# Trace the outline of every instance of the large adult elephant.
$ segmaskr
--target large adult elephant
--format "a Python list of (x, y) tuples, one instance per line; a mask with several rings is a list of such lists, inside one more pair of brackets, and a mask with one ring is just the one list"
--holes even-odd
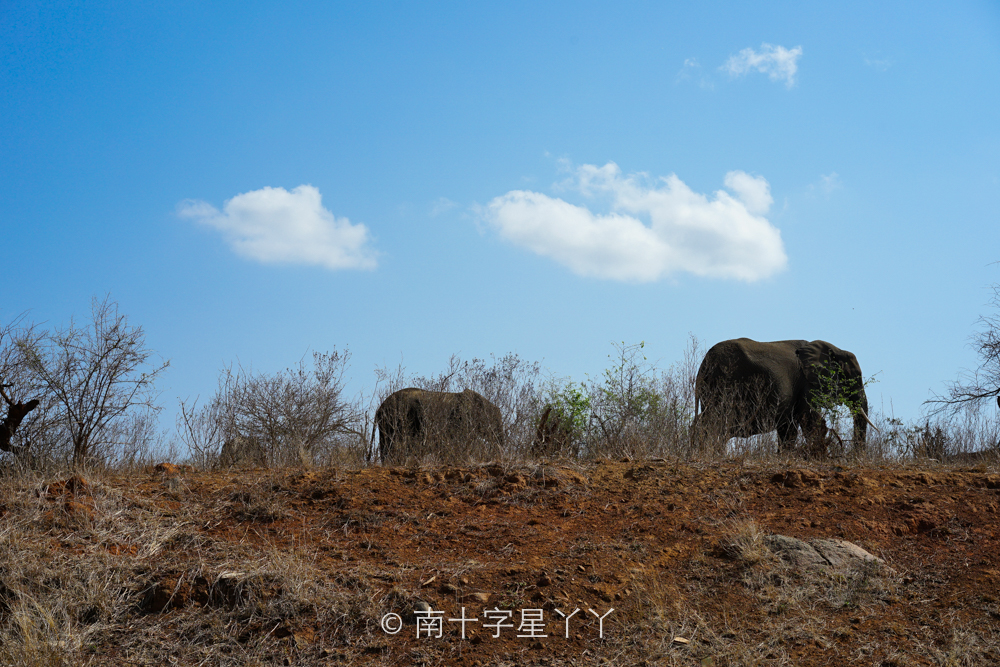
[(384, 400), (375, 413), (375, 425), (379, 431), (378, 452), (383, 462), (394, 463), (405, 461), (408, 456), (434, 452), (446, 459), (455, 459), (466, 453), (474, 453), (483, 442), (489, 448), (496, 448), (492, 454), (498, 454), (503, 445), (504, 437), (503, 419), (499, 408), (477, 392), (467, 389), (459, 393), (430, 391), (416, 388), (406, 388), (393, 393)]
[(777, 430), (782, 452), (794, 448), (799, 426), (803, 431), (810, 451), (816, 454), (825, 450), (829, 430), (820, 410), (844, 403), (853, 414), (853, 445), (856, 450), (865, 446), (868, 424), (868, 405), (861, 368), (855, 355), (824, 341), (793, 340), (772, 342), (759, 342), (746, 338), (719, 342), (708, 351), (699, 369), (695, 385), (696, 414), (692, 427), (693, 436), (700, 446), (706, 437), (720, 438), (722, 444), (732, 437), (745, 437)]

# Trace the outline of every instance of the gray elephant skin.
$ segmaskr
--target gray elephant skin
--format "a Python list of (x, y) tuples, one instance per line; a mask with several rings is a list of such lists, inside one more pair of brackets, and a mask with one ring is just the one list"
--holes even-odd
[(226, 440), (221, 449), (217, 462), (217, 466), (223, 468), (246, 466), (253, 467), (265, 467), (268, 462), (267, 450), (260, 438), (240, 435), (236, 435)]
[(856, 450), (865, 446), (868, 424), (868, 405), (861, 368), (855, 355), (824, 341), (791, 340), (761, 343), (744, 337), (718, 343), (708, 351), (698, 371), (695, 388), (696, 414), (692, 427), (692, 435), (700, 446), (708, 434), (721, 438), (722, 447), (730, 437), (748, 437), (777, 430), (781, 452), (794, 449), (799, 426), (803, 431), (810, 454), (825, 454), (829, 432), (820, 409), (838, 404), (847, 405), (853, 416), (853, 445)]
[(503, 445), (504, 437), (503, 419), (499, 408), (479, 393), (468, 389), (457, 393), (432, 391), (415, 388), (408, 388), (394, 392), (385, 399), (375, 413), (375, 425), (379, 431), (379, 445), (377, 451), (384, 463), (397, 463), (405, 461), (408, 456), (424, 454), (433, 451), (447, 459), (458, 457), (464, 451), (468, 451), (478, 442), (485, 441), (488, 447), (495, 447), (498, 455)]

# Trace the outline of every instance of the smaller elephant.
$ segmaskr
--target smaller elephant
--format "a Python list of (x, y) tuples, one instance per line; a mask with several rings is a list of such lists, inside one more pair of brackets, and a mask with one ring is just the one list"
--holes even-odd
[(375, 414), (375, 425), (379, 432), (379, 444), (376, 451), (370, 445), (373, 456), (376, 452), (384, 463), (401, 463), (409, 457), (433, 452), (442, 458), (455, 460), (476, 450), (476, 445), (485, 445), (491, 455), (498, 455), (504, 445), (504, 426), (500, 409), (479, 393), (468, 389), (458, 393), (432, 391), (415, 388), (406, 388), (393, 393), (382, 402)]
[(828, 428), (821, 411), (842, 403), (851, 410), (854, 424), (854, 447), (859, 449), (865, 446), (867, 429), (871, 423), (867, 415), (868, 406), (860, 364), (854, 354), (824, 341), (795, 340), (764, 342), (741, 338), (717, 343), (707, 353), (698, 371), (695, 390), (696, 414), (692, 427), (693, 438), (700, 446), (710, 433), (724, 444), (730, 437), (748, 437), (777, 430), (782, 452), (794, 448), (800, 426), (811, 453), (823, 454), (831, 440), (840, 438)]
[(268, 463), (267, 450), (259, 438), (237, 435), (226, 440), (221, 449), (217, 462), (217, 466), (222, 468), (237, 467), (265, 467)]

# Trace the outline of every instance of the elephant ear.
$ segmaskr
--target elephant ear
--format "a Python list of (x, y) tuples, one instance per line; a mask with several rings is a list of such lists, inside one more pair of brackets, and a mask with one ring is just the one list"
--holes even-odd
[(817, 340), (797, 349), (796, 353), (806, 380), (808, 400), (816, 407), (843, 402), (851, 407), (857, 398), (863, 399), (863, 380), (859, 363), (853, 353), (841, 349), (825, 341)]
[(811, 403), (829, 393), (832, 378), (831, 373), (835, 371), (830, 366), (832, 346), (824, 341), (813, 341), (795, 350), (806, 382), (806, 395)]

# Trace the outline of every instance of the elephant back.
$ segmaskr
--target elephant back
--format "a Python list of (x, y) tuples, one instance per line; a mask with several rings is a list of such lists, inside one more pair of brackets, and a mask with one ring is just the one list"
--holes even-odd
[[(725, 405), (741, 406), (734, 409), (741, 413), (758, 412), (758, 406), (764, 407), (766, 413), (783, 414), (792, 412), (797, 397), (804, 390), (804, 380), (795, 350), (808, 342), (803, 340), (760, 342), (745, 337), (720, 342), (708, 350), (696, 377), (696, 398), (703, 407), (723, 409)], [(755, 406), (752, 410), (747, 406)]]
[(475, 450), (478, 442), (484, 441), (488, 443), (489, 456), (500, 455), (494, 445), (503, 445), (503, 426), (500, 410), (481, 394), (468, 389), (457, 393), (408, 388), (395, 392), (386, 398), (376, 411), (376, 425), (380, 433), (379, 452), (383, 460), (402, 461), (411, 456), (419, 457), (430, 453), (442, 460), (462, 459), (470, 449)]

